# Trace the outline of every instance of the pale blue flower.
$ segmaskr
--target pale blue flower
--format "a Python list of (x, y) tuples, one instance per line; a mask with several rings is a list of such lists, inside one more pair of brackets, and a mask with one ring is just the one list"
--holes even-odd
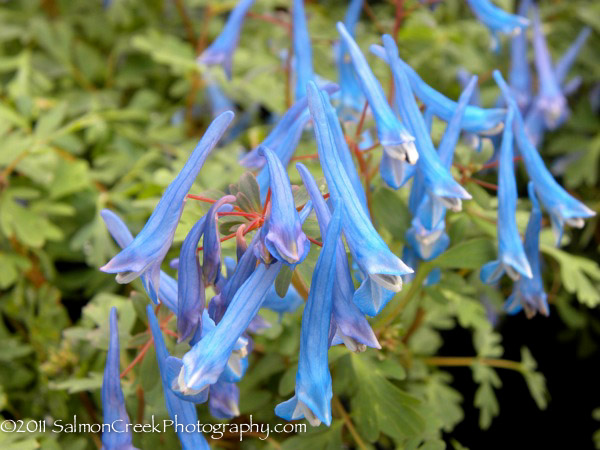
[(295, 96), (296, 100), (306, 96), (306, 85), (308, 81), (312, 80), (314, 75), (312, 61), (312, 50), (310, 38), (307, 26), (304, 8), (304, 0), (293, 0), (293, 42), (295, 61), (296, 85)]
[[(510, 86), (513, 91), (518, 105), (523, 113), (528, 107), (532, 98), (532, 83), (529, 63), (527, 56), (528, 43), (527, 38), (527, 33), (523, 32), (514, 36), (511, 41), (511, 61), (509, 77)], [(529, 9), (531, 6), (531, 0), (521, 0), (518, 11), (518, 14), (523, 17), (527, 17)]]
[(529, 20), (522, 16), (511, 14), (494, 5), (490, 0), (466, 0), (475, 15), (482, 23), (488, 27), (492, 36), (492, 49), (499, 49), (499, 40), (498, 33), (513, 35), (521, 33), (529, 26)]

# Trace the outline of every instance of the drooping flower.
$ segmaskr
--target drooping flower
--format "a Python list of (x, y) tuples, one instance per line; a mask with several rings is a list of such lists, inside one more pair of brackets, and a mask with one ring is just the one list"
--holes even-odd
[[(340, 92), (340, 102), (339, 109), (343, 120), (357, 120), (364, 107), (365, 98), (363, 93), (346, 46), (343, 42), (334, 47), (339, 76)], [(351, 36), (354, 37), (354, 28), (359, 19), (364, 0), (350, 0), (344, 21), (344, 25)]]
[(210, 285), (216, 283), (217, 279), (221, 272), (221, 249), (217, 219), (217, 210), (226, 211), (230, 209), (220, 208), (226, 203), (232, 203), (236, 201), (236, 196), (228, 195), (223, 197), (213, 204), (206, 215), (206, 223), (204, 228), (203, 247), (203, 259), (202, 272), (205, 283)]
[(580, 32), (575, 40), (559, 60), (554, 67), (555, 77), (558, 83), (564, 88), (564, 84), (566, 77), (582, 48), (591, 34), (591, 28), (585, 27)]
[[(107, 209), (103, 209), (100, 214), (103, 219), (110, 234), (121, 248), (127, 247), (134, 239), (127, 226), (120, 217), (113, 212)], [(159, 275), (160, 285), (159, 284), (158, 300), (166, 305), (168, 309), (177, 314), (177, 281), (161, 270)], [(141, 279), (145, 290), (150, 295), (150, 283), (148, 278), (148, 274), (141, 274)]]
[(110, 313), (110, 333), (109, 346), (103, 379), (102, 390), (103, 419), (104, 423), (110, 425), (106, 431), (103, 430), (102, 437), (103, 448), (110, 450), (133, 450), (137, 449), (132, 445), (132, 435), (129, 426), (130, 420), (125, 407), (125, 401), (120, 383), (119, 342), (117, 316), (116, 308), (112, 307)]
[[(262, 146), (261, 153), (266, 157), (268, 165), (271, 191), (271, 202), (267, 212), (267, 217), (260, 233), (265, 247), (274, 258), (293, 267), (304, 260), (310, 248), (310, 242), (302, 230), (301, 220), (295, 207), (289, 178), (279, 158), (268, 148)], [(261, 250), (261, 257), (264, 257)]]
[(405, 160), (412, 164), (416, 163), (419, 157), (414, 141), (415, 139), (397, 118), (388, 103), (380, 83), (375, 77), (359, 47), (341, 22), (337, 23), (337, 29), (350, 55), (362, 89), (375, 118), (378, 137), (381, 144), (389, 157), (400, 160)]
[(209, 100), (212, 114), (214, 118), (226, 111), (233, 111), (235, 108), (234, 104), (226, 96), (218, 85), (207, 72), (204, 76), (205, 84), (205, 91)]
[(332, 419), (331, 410), (332, 386), (328, 363), (329, 335), (333, 301), (333, 293), (335, 273), (336, 255), (340, 234), (342, 212), (339, 203), (329, 223), (324, 240), (324, 244), (314, 270), (309, 294), (303, 314), (301, 330), (301, 334), (298, 369), (296, 379), (295, 395), (290, 399), (278, 405), (275, 409), (276, 415), (287, 420), (306, 418), (311, 425), (318, 426), (321, 422), (329, 426)]
[[(276, 152), (282, 142), (287, 139), (290, 134), (307, 109), (308, 104), (305, 96), (296, 101), (284, 114), (261, 144)], [(266, 162), (265, 158), (259, 154), (260, 145), (243, 156), (239, 161), (240, 165), (250, 169), (258, 169), (263, 167)], [(331, 94), (339, 90), (339, 86), (330, 82), (322, 88)]]
[[(185, 396), (199, 394), (217, 381), (226, 368), (238, 340), (258, 311), (265, 297), (281, 268), (281, 263), (277, 262), (268, 266), (260, 264), (236, 293), (218, 325), (209, 331), (183, 357), (182, 361), (179, 361), (180, 369), (173, 388)], [(242, 359), (246, 354), (239, 354)]]
[(240, 0), (230, 14), (223, 29), (217, 38), (203, 52), (198, 58), (198, 62), (207, 66), (216, 65), (221, 65), (230, 80), (232, 73), (232, 62), (233, 54), (237, 46), (241, 29), (247, 12), (255, 1), (253, 0)]
[(506, 272), (514, 281), (523, 276), (531, 279), (533, 275), (526, 256), (516, 222), (517, 190), (514, 171), (513, 150), (513, 123), (515, 112), (514, 104), (509, 106), (503, 134), (499, 158), (498, 181), (498, 216), (497, 220), (498, 242), (498, 260), (485, 264), (481, 270), (481, 280), (487, 283), (494, 283)]
[(306, 85), (308, 81), (312, 80), (314, 75), (312, 61), (312, 48), (307, 26), (304, 8), (304, 0), (293, 0), (293, 38), (294, 54), (296, 62), (295, 66), (296, 70), (296, 85), (295, 96), (296, 100), (306, 96)]
[(209, 404), (209, 411), (212, 416), (218, 419), (231, 419), (240, 415), (239, 406), (239, 389), (235, 383), (231, 383), (220, 380), (210, 387)]
[[(530, 69), (527, 57), (528, 42), (526, 33), (522, 32), (514, 36), (511, 40), (511, 60), (509, 78), (510, 86), (515, 96), (519, 108), (523, 113), (528, 107), (532, 98), (532, 85)], [(518, 16), (527, 17), (531, 4), (531, 0), (521, 0), (518, 11)]]
[(496, 51), (499, 47), (499, 38), (498, 33), (513, 35), (521, 33), (529, 26), (529, 21), (527, 18), (509, 13), (492, 4), (490, 0), (466, 0), (475, 15), (490, 31), (492, 35), (492, 48)]
[(117, 274), (116, 280), (120, 283), (128, 283), (144, 273), (148, 273), (149, 285), (148, 289), (151, 297), (156, 303), (160, 282), (160, 266), (172, 242), (179, 219), (183, 210), (185, 197), (192, 185), (209, 153), (215, 146), (227, 127), (232, 121), (234, 114), (229, 111), (222, 114), (213, 121), (188, 160), (180, 172), (167, 188), (155, 209), (142, 230), (132, 242), (100, 269), (105, 272)]
[(526, 230), (525, 237), (525, 251), (533, 274), (533, 278), (520, 278), (514, 285), (512, 294), (507, 300), (504, 307), (509, 314), (515, 314), (523, 309), (527, 317), (531, 318), (538, 312), (545, 316), (549, 316), (549, 309), (547, 301), (547, 296), (544, 290), (541, 272), (541, 265), (539, 249), (539, 236), (541, 229), (542, 215), (539, 203), (536, 197), (534, 184), (531, 181), (528, 186), (529, 197), (532, 203), (532, 210)]
[(417, 168), (423, 175), (428, 192), (447, 207), (455, 211), (461, 211), (461, 199), (470, 199), (471, 197), (460, 184), (456, 182), (450, 173), (449, 168), (442, 163), (434, 147), (422, 116), (417, 105), (408, 79), (399, 61), (397, 46), (391, 36), (384, 34), (383, 39), (394, 81), (397, 103), (403, 120), (409, 127), (416, 138), (417, 146), (420, 156)]
[(326, 114), (325, 103), (329, 100), (321, 93), (312, 81), (308, 86), (307, 92), (311, 114), (315, 123), (314, 130), (317, 142), (319, 157), (331, 195), (334, 201), (345, 209), (343, 229), (354, 260), (365, 276), (360, 288), (356, 291), (355, 296), (363, 296), (373, 302), (372, 308), (375, 314), (380, 311), (391, 296), (381, 290), (397, 292), (402, 288), (402, 276), (413, 271), (391, 252), (370, 221), (354, 191), (334, 146), (333, 134)]
[[(339, 330), (337, 334), (348, 348), (352, 351), (364, 351), (366, 347), (381, 348), (368, 322), (353, 301), (354, 293), (354, 287), (344, 245), (340, 235), (335, 250), (335, 277), (333, 295), (333, 321)], [(331, 219), (331, 214), (318, 188), (314, 179), (306, 167), (298, 163), (296, 167), (311, 198), (317, 217), (322, 237), (326, 235), (326, 231)], [(367, 308), (366, 313), (374, 315), (375, 311)]]
[[(583, 227), (585, 218), (593, 217), (596, 213), (573, 197), (561, 186), (557, 183), (548, 170), (536, 149), (529, 139), (525, 130), (523, 119), (518, 109), (515, 113), (515, 130), (516, 140), (528, 174), (534, 185), (536, 194), (550, 215), (553, 229), (557, 238), (558, 245), (562, 237), (563, 229), (565, 224), (579, 228)], [(516, 103), (499, 71), (494, 71), (493, 76), (496, 82), (500, 87), (508, 104), (513, 104), (516, 109)]]
[(280, 317), (285, 313), (291, 313), (296, 311), (304, 302), (304, 300), (293, 286), (290, 285), (285, 296), (280, 298), (274, 286), (269, 290), (261, 308), (266, 308), (279, 313)]
[(533, 43), (534, 49), (535, 63), (539, 79), (540, 88), (540, 92), (538, 96), (537, 103), (544, 114), (545, 122), (547, 127), (553, 130), (557, 126), (560, 118), (565, 114), (567, 107), (566, 99), (561, 89), (560, 84), (556, 77), (551, 58), (541, 26), (539, 15), (537, 8), (534, 5), (533, 10), (534, 36)]
[[(457, 107), (457, 103), (434, 89), (422, 80), (414, 69), (400, 59), (399, 61), (400, 65), (405, 72), (417, 97), (425, 104), (432, 114), (447, 122), (450, 121)], [(461, 127), (466, 131), (483, 135), (494, 135), (500, 133), (503, 127), (503, 122), (506, 112), (504, 108), (482, 108), (472, 105), (468, 105), (465, 111)], [(388, 62), (386, 51), (382, 46), (376, 45), (370, 45), (370, 51), (378, 57)]]
[(209, 445), (199, 431), (186, 431), (186, 425), (192, 424), (196, 425), (198, 421), (196, 409), (194, 403), (183, 400), (177, 397), (173, 392), (170, 385), (167, 362), (169, 354), (164, 341), (158, 321), (150, 304), (146, 309), (148, 319), (153, 338), (163, 389), (166, 406), (170, 418), (184, 426), (175, 428), (179, 439), (184, 450), (209, 449)]

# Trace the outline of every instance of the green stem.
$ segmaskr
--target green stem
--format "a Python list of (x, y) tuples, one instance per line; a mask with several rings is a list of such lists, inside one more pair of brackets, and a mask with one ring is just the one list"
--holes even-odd
[(519, 372), (523, 372), (523, 366), (521, 362), (501, 359), (474, 357), (450, 357), (438, 356), (436, 357), (432, 357), (424, 358), (423, 360), (427, 365), (444, 366), (470, 366), (477, 363), (496, 368), (501, 368), (510, 370), (514, 370)]
[(333, 405), (336, 410), (343, 420), (346, 427), (352, 436), (355, 442), (357, 447), (362, 450), (366, 450), (367, 448), (354, 426), (350, 417), (344, 408), (338, 397), (334, 395), (333, 398)]

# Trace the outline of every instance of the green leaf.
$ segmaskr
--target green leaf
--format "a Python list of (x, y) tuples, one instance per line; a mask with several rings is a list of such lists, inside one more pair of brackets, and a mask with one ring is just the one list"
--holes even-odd
[(521, 351), (521, 359), (523, 367), (523, 375), (532, 396), (538, 407), (543, 410), (547, 408), (549, 399), (549, 394), (547, 390), (545, 376), (541, 373), (536, 371), (537, 367), (537, 364), (528, 348), (522, 346)]
[(291, 282), (293, 271), (289, 266), (283, 266), (276, 278), (275, 283), (275, 288), (276, 292), (279, 297), (284, 298), (288, 291), (289, 286)]
[(251, 172), (245, 172), (240, 179), (238, 186), (239, 192), (243, 193), (251, 203), (253, 211), (260, 212), (262, 208), (261, 207), (260, 195), (259, 188), (256, 178)]
[(490, 240), (486, 238), (478, 238), (459, 243), (453, 246), (432, 261), (432, 264), (436, 267), (444, 268), (467, 269), (477, 269), (487, 262), (495, 258), (494, 246)]
[(303, 433), (299, 433), (295, 436), (285, 440), (281, 446), (281, 450), (303, 450), (307, 449), (316, 450), (337, 450), (344, 447), (341, 433), (343, 425), (343, 421), (334, 421), (330, 427), (321, 426), (313, 430)]

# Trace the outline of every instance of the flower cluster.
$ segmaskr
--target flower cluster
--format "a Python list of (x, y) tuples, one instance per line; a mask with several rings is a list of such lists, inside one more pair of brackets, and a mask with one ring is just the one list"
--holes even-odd
[[(302, 314), (299, 360), (294, 397), (274, 407), (276, 415), (287, 420), (304, 418), (312, 425), (331, 424), (332, 383), (328, 365), (328, 349), (341, 343), (354, 353), (381, 346), (367, 318), (377, 316), (417, 269), (420, 261), (432, 261), (448, 248), (450, 240), (446, 231), (446, 211), (458, 212), (471, 197), (452, 172), (454, 150), (461, 135), (476, 139), (491, 138), (495, 147), (493, 160), (498, 167), (498, 258), (481, 267), (481, 280), (494, 284), (505, 273), (515, 280), (513, 293), (505, 304), (510, 313), (523, 309), (528, 316), (549, 313), (541, 275), (539, 244), (543, 205), (560, 239), (565, 224), (579, 227), (593, 212), (565, 191), (549, 173), (536, 149), (544, 130), (556, 128), (568, 115), (565, 97), (573, 88), (564, 78), (589, 32), (585, 31), (557, 64), (551, 62), (535, 7), (524, 0), (518, 15), (507, 14), (486, 0), (468, 0), (476, 16), (493, 32), (512, 35), (512, 63), (508, 85), (498, 70), (493, 75), (503, 95), (493, 109), (479, 106), (476, 93), (478, 77), (467, 77), (462, 94), (455, 102), (433, 89), (401, 58), (393, 36), (383, 35), (383, 46), (373, 45), (371, 51), (389, 64), (396, 94), (389, 103), (381, 85), (353, 37), (363, 1), (351, 1), (345, 23), (337, 23), (340, 41), (335, 47), (340, 85), (320, 79), (314, 71), (303, 0), (294, 0), (292, 9), (295, 93), (296, 100), (260, 145), (243, 156), (239, 163), (259, 173), (246, 179), (256, 194), (252, 198), (236, 192), (211, 200), (188, 193), (208, 156), (217, 145), (235, 116), (232, 111), (218, 113), (177, 177), (171, 182), (141, 232), (134, 238), (117, 214), (107, 210), (101, 212), (107, 227), (122, 250), (99, 270), (115, 274), (118, 283), (128, 283), (140, 276), (150, 299), (159, 306), (163, 304), (176, 316), (177, 342), (187, 342), (190, 348), (181, 357), (169, 356), (153, 306), (148, 304), (147, 313), (169, 414), (189, 423), (197, 422), (195, 404), (207, 402), (213, 417), (232, 418), (239, 414), (237, 384), (246, 372), (255, 332), (268, 326), (258, 313), (268, 307), (282, 314), (296, 309), (304, 302), (294, 285), (276, 286), (276, 280), (295, 277), (294, 269), (306, 259), (312, 243), (321, 246)], [(358, 171), (354, 161), (363, 162), (363, 146), (348, 137), (346, 127), (356, 127), (358, 139), (371, 134), (364, 126), (367, 109), (373, 114), (376, 135), (383, 150), (379, 170), (384, 183), (396, 190), (410, 183), (409, 209), (412, 217), (403, 256), (408, 265), (391, 250), (372, 223), (369, 199), (370, 181)], [(323, 195), (307, 166), (295, 164), (310, 200), (297, 205), (287, 170), (304, 130), (312, 129), (329, 194)], [(242, 0), (232, 13), (222, 33), (199, 58), (200, 65), (221, 64), (231, 78), (231, 63), (245, 15), (254, 2)], [(116, 310), (110, 311), (111, 337), (103, 388), (104, 419), (128, 418), (119, 382), (118, 343)], [(213, 203), (207, 213), (192, 226), (180, 249), (177, 281), (161, 270), (188, 197)], [(516, 222), (515, 142), (528, 174), (532, 209), (523, 244)], [(539, 91), (535, 96), (531, 91), (531, 76), (525, 60), (530, 9)], [(106, 449), (133, 448), (128, 433), (106, 433), (102, 439)], [(202, 434), (182, 432), (178, 435), (184, 448), (208, 448)], [(242, 221), (231, 235), (221, 237), (218, 218), (231, 215)], [(314, 210), (323, 242), (306, 235), (302, 224)], [(237, 262), (221, 256), (221, 241), (236, 238)], [(448, 124), (436, 149), (430, 132), (434, 117)], [(440, 276), (439, 270), (428, 277), (425, 283), (435, 283)], [(209, 286), (216, 293), (207, 303), (205, 293)]]

